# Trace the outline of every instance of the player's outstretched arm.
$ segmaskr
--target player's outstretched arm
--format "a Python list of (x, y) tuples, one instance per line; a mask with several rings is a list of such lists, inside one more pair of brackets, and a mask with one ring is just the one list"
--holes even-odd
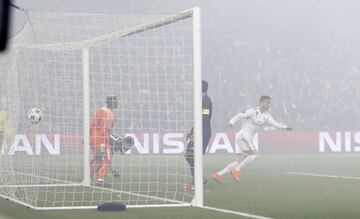
[(278, 122), (274, 120), (272, 116), (271, 115), (267, 121), (268, 124), (276, 128), (290, 131), (292, 130), (292, 128)]

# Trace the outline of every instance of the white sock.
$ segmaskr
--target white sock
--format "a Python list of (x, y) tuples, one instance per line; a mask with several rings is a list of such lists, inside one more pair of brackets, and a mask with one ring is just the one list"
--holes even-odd
[(254, 161), (260, 156), (257, 155), (251, 155), (247, 157), (235, 168), (238, 171), (240, 171)]
[(236, 161), (235, 161), (231, 163), (222, 170), (217, 173), (221, 175), (221, 176), (226, 174), (227, 173), (228, 173), (239, 165), (240, 164)]

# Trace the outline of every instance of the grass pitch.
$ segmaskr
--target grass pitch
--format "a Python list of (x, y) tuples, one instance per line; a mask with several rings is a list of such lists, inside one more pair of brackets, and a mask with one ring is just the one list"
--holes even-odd
[[(290, 218), (294, 219), (311, 218), (327, 219), (332, 218), (360, 218), (360, 197), (358, 193), (360, 189), (360, 171), (358, 167), (360, 163), (360, 156), (356, 154), (288, 155), (262, 155), (259, 160), (252, 164), (241, 173), (241, 181), (237, 183), (232, 181), (230, 175), (224, 176), (224, 183), (220, 185), (211, 180), (204, 187), (204, 197), (205, 205), (208, 206), (272, 218)], [(0, 218), (11, 219), (46, 219), (50, 218), (63, 219), (76, 219), (85, 218), (89, 219), (132, 218), (161, 219), (170, 218), (174, 219), (197, 218), (211, 219), (216, 218), (247, 218), (242, 216), (218, 212), (205, 209), (188, 207), (170, 208), (151, 208), (129, 209), (123, 212), (100, 212), (96, 210), (71, 210), (49, 211), (37, 211), (0, 199)], [(235, 159), (233, 155), (207, 155), (204, 160), (204, 173), (210, 179), (213, 172), (222, 168)], [(301, 173), (305, 175), (291, 175), (287, 172)], [(318, 176), (307, 175), (305, 174), (318, 174)], [(328, 175), (340, 177), (326, 177)], [(341, 178), (346, 176), (355, 178)]]

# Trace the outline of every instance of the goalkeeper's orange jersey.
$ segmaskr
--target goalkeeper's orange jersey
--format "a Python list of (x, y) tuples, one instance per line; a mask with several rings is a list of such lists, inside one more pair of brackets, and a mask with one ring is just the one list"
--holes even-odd
[(91, 122), (90, 131), (90, 144), (98, 146), (96, 145), (104, 144), (108, 149), (110, 146), (110, 135), (111, 131), (114, 126), (116, 119), (115, 115), (110, 109), (106, 107), (102, 107), (96, 111), (96, 115), (92, 118)]

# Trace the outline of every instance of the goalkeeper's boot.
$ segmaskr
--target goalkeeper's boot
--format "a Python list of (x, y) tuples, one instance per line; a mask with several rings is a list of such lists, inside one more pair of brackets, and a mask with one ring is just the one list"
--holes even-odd
[(95, 184), (95, 186), (108, 188), (112, 188), (112, 184), (104, 182), (104, 180), (100, 179), (98, 179)]
[(218, 182), (218, 183), (222, 183), (223, 181), (223, 179), (221, 175), (217, 173), (214, 173), (212, 177), (213, 179), (214, 180)]
[(191, 184), (186, 184), (182, 187), (186, 190), (194, 190), (194, 186)]
[(97, 186), (104, 187), (104, 180), (103, 180), (99, 178), (99, 179), (96, 180), (95, 185)]
[(104, 179), (100, 178), (98, 178), (95, 183), (96, 186), (104, 187), (105, 185)]
[(231, 175), (234, 181), (239, 182), (240, 180), (240, 172), (234, 169), (234, 170), (231, 171)]

